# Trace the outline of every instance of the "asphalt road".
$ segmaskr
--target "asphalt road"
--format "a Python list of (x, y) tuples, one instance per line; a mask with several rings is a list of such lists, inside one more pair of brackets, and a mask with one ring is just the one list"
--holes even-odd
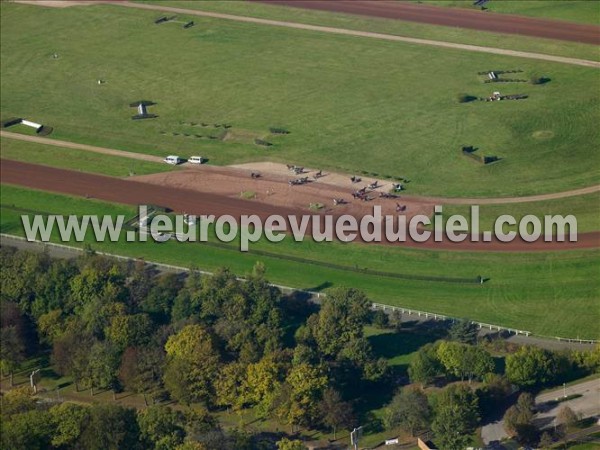
[[(538, 395), (535, 400), (536, 406), (539, 412), (534, 416), (534, 423), (540, 428), (546, 428), (554, 426), (556, 417), (563, 406), (567, 406), (583, 418), (600, 416), (600, 378), (592, 380), (566, 387), (566, 389), (560, 388)], [(485, 425), (482, 429), (482, 439), (486, 445), (496, 446), (497, 443), (508, 436), (504, 429), (502, 420)], [(567, 401), (556, 403), (557, 400), (564, 397), (565, 392), (567, 396), (576, 395), (581, 396)]]
[[(572, 409), (575, 413), (579, 414), (584, 418), (596, 416), (600, 416), (600, 378), (571, 386), (567, 386), (565, 389), (560, 388), (536, 397), (536, 406), (540, 412), (534, 417), (534, 422), (543, 428), (554, 424), (554, 420), (563, 406), (567, 406)], [(567, 396), (576, 395), (580, 395), (580, 397), (570, 400), (558, 403), (555, 402), (564, 397), (565, 393)]]

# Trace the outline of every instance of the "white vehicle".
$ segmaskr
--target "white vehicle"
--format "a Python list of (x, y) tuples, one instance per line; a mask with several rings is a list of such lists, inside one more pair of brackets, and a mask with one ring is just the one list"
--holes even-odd
[(169, 164), (176, 165), (180, 164), (183, 161), (178, 156), (172, 155), (168, 155), (163, 161)]
[(203, 164), (204, 160), (201, 156), (191, 156), (190, 158), (189, 156), (188, 162), (192, 164)]

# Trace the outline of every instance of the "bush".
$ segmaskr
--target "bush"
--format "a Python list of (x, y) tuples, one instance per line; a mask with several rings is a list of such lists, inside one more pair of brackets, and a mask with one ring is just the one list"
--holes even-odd
[(270, 147), (268, 146), (272, 146), (272, 143), (269, 142), (261, 139), (255, 139), (254, 142), (256, 145)]
[(389, 326), (389, 318), (387, 314), (383, 311), (381, 310), (377, 310), (372, 313), (371, 319), (371, 323), (376, 327), (382, 329), (388, 328)]
[(287, 129), (283, 128), (271, 127), (269, 130), (271, 134), (276, 134), (285, 135), (290, 133)]

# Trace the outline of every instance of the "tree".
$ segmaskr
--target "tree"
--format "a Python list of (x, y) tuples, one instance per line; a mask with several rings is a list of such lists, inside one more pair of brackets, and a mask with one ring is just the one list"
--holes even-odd
[(551, 434), (548, 432), (543, 432), (540, 439), (539, 444), (539, 448), (543, 449), (544, 450), (549, 450), (553, 445), (554, 441)]
[(404, 388), (394, 396), (391, 403), (386, 407), (384, 415), (384, 423), (387, 429), (391, 429), (399, 426), (413, 436), (415, 432), (425, 429), (428, 425), (431, 413), (427, 398), (421, 389), (414, 388)]
[(425, 385), (429, 384), (441, 371), (442, 367), (437, 355), (437, 348), (431, 344), (427, 344), (419, 349), (410, 363), (408, 371), (411, 383), (421, 383)]
[(52, 344), (54, 340), (58, 338), (64, 333), (65, 323), (62, 310), (56, 309), (48, 312), (39, 316), (37, 323), (39, 333), (40, 333), (42, 341), (48, 344)]
[(233, 362), (222, 367), (216, 380), (215, 379), (216, 402), (217, 405), (238, 410), (242, 408), (247, 399), (247, 395), (245, 383), (247, 370), (245, 365), (241, 363)]
[(7, 421), (3, 420), (1, 438), (1, 448), (7, 450), (41, 450), (50, 448), (51, 437), (53, 430), (53, 426), (50, 419), (50, 415), (47, 411), (33, 410), (12, 416)]
[(27, 322), (16, 303), (6, 301), (2, 301), (0, 305), (0, 365), (2, 372), (8, 373), (10, 377), (10, 385), (13, 386), (13, 373), (24, 360), (27, 354), (28, 347), (32, 339), (28, 339)]
[(333, 430), (333, 439), (335, 440), (338, 427), (342, 426), (349, 427), (353, 423), (354, 419), (353, 409), (351, 404), (343, 401), (339, 392), (331, 388), (327, 388), (323, 393), (323, 396), (319, 406), (322, 423)]
[(55, 310), (59, 310), (67, 313), (71, 312), (68, 307), (69, 303), (70, 287), (70, 281), (77, 273), (77, 269), (74, 263), (70, 260), (58, 259), (48, 260), (48, 266), (46, 270), (37, 273), (34, 290), (35, 290), (35, 298), (31, 304), (31, 312), (32, 316), (38, 319), (43, 315)]
[(387, 369), (387, 361), (382, 358), (378, 360), (374, 359), (372, 348), (368, 340), (364, 337), (360, 337), (353, 339), (346, 343), (342, 349), (338, 352), (337, 359), (340, 361), (345, 361), (349, 362), (357, 368), (361, 369), (363, 373), (362, 378), (373, 381), (380, 379), (385, 373)]
[(381, 329), (385, 329), (389, 327), (390, 323), (390, 322), (388, 314), (383, 311), (384, 310), (377, 310), (373, 311), (371, 317), (371, 323), (376, 327)]
[(394, 309), (389, 317), (389, 321), (391, 326), (395, 329), (396, 333), (400, 331), (402, 327), (402, 314), (400, 310)]
[(348, 342), (363, 336), (363, 327), (367, 323), (370, 313), (370, 302), (362, 292), (356, 289), (345, 289), (339, 288), (331, 291), (323, 301), (321, 308), (315, 320), (309, 322), (312, 334), (322, 354), (334, 358)]
[(183, 414), (168, 407), (164, 406), (152, 406), (138, 413), (137, 420), (140, 431), (140, 436), (145, 448), (153, 448), (163, 450), (168, 450), (174, 448), (183, 443), (186, 434), (183, 426), (184, 422), (184, 418)]
[(477, 336), (479, 331), (477, 325), (473, 323), (467, 319), (461, 319), (453, 323), (449, 331), (449, 336), (451, 340), (456, 341), (460, 343), (467, 344), (475, 344), (477, 340)]
[(74, 448), (81, 435), (83, 429), (86, 425), (90, 416), (90, 409), (73, 403), (62, 403), (52, 407), (49, 412), (54, 429), (52, 440), (52, 446), (57, 447)]
[(32, 396), (32, 389), (28, 386), (20, 386), (9, 390), (3, 394), (1, 413), (4, 418), (12, 415), (19, 414), (35, 409), (36, 405), (36, 401)]
[(179, 291), (182, 287), (182, 282), (180, 278), (177, 274), (167, 273), (159, 276), (156, 280), (154, 285), (149, 291), (147, 295), (143, 297), (139, 308), (144, 312), (148, 313), (156, 323), (167, 323), (170, 317), (174, 300), (177, 296)]
[(116, 450), (121, 449), (136, 450), (142, 448), (139, 439), (140, 435), (136, 417), (135, 411), (118, 405), (108, 404), (98, 404), (90, 409), (90, 418), (83, 431), (80, 439), (81, 447), (90, 450)]
[(213, 381), (216, 377), (221, 358), (214, 347), (212, 338), (201, 325), (187, 325), (180, 332), (168, 338), (165, 348), (167, 355), (167, 366), (164, 379), (166, 387), (175, 398), (185, 403), (200, 401), (210, 402), (213, 397)]
[(506, 376), (511, 382), (521, 386), (534, 386), (547, 383), (554, 379), (556, 372), (556, 365), (554, 357), (549, 351), (531, 346), (523, 346), (516, 353), (506, 356)]
[(275, 359), (273, 355), (264, 357), (258, 362), (253, 364), (249, 364), (247, 368), (245, 387), (247, 394), (247, 401), (256, 405), (259, 413), (262, 417), (266, 417), (273, 411), (273, 404), (278, 392), (278, 390), (285, 378), (286, 367)]
[(116, 383), (119, 365), (119, 355), (117, 349), (111, 343), (105, 342), (97, 342), (92, 346), (89, 357), (88, 369), (91, 392), (93, 394), (94, 387), (105, 388), (112, 388), (114, 390)]
[(503, 419), (505, 430), (511, 435), (515, 436), (518, 441), (524, 444), (530, 444), (534, 442), (537, 437), (537, 428), (532, 424), (534, 413), (534, 400), (532, 395), (528, 393), (522, 393), (519, 397), (516, 404), (510, 407), (506, 412)]
[(160, 348), (148, 347), (129, 347), (123, 352), (119, 369), (118, 377), (125, 389), (129, 390), (138, 394), (143, 394), (145, 405), (148, 407), (147, 394), (156, 391), (160, 386), (163, 373), (162, 368), (164, 360), (163, 353)]
[(437, 354), (440, 361), (445, 368), (447, 372), (461, 379), (468, 378), (469, 382), (475, 377), (481, 378), (486, 374), (492, 372), (494, 368), (494, 364), (491, 355), (481, 348), (465, 344), (454, 342), (442, 341), (439, 346)]
[(85, 379), (89, 379), (89, 357), (91, 348), (95, 341), (77, 325), (75, 325), (54, 341), (52, 351), (51, 359), (57, 372), (62, 375), (72, 375), (77, 391), (79, 390), (79, 383)]
[(290, 440), (286, 438), (284, 438), (277, 442), (277, 449), (280, 450), (307, 450), (307, 447), (299, 440)]
[(469, 387), (461, 384), (462, 385), (451, 385), (441, 393), (437, 399), (437, 403), (435, 407), (435, 418), (432, 424), (432, 429), (436, 436), (436, 440), (440, 444), (442, 448), (450, 450), (462, 450), (469, 444), (470, 438), (476, 427), (479, 421), (478, 398)]
[(328, 380), (320, 367), (306, 364), (293, 366), (285, 380), (290, 387), (290, 396), (289, 407), (287, 410), (287, 422), (291, 425), (312, 425), (317, 422), (319, 407), (319, 402)]
[(110, 324), (105, 331), (106, 338), (112, 341), (121, 351), (127, 347), (144, 345), (149, 342), (152, 330), (152, 322), (147, 314), (136, 314), (132, 315), (117, 315), (112, 318)]
[(579, 419), (578, 415), (568, 406), (564, 404), (559, 411), (556, 418), (558, 424), (565, 426), (565, 428), (569, 428), (576, 424)]

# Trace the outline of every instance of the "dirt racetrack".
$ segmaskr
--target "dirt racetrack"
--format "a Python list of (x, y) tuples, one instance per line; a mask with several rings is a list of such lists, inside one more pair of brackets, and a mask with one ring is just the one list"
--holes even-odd
[[(1, 169), (1, 181), (5, 183), (54, 192), (99, 199), (105, 201), (131, 205), (152, 204), (168, 207), (179, 213), (224, 215), (229, 214), (237, 218), (244, 214), (256, 214), (264, 220), (270, 215), (296, 216), (299, 223), (301, 215), (307, 211), (301, 211), (296, 207), (271, 204), (264, 201), (242, 199), (230, 196), (150, 183), (139, 180), (115, 178), (54, 168), (9, 160), (2, 160)], [(528, 243), (518, 239), (508, 243), (503, 243), (496, 240), (489, 242), (466, 242), (456, 243), (445, 239), (441, 242), (428, 241), (421, 243), (409, 239), (405, 243), (386, 244), (437, 250), (490, 251), (542, 251), (593, 248), (600, 248), (600, 232), (579, 234), (577, 242), (547, 242), (539, 241)], [(335, 217), (349, 213), (359, 218), (363, 215), (350, 211), (328, 211)], [(301, 190), (309, 186), (295, 186)], [(318, 188), (323, 192), (325, 184)]]
[(289, 6), (301, 8), (352, 14), (408, 21), (502, 33), (514, 34), (599, 45), (600, 41), (600, 27), (593, 25), (578, 24), (555, 20), (541, 19), (460, 8), (450, 8), (419, 4), (405, 1), (389, 0), (370, 1), (366, 0), (251, 0), (265, 3)]

